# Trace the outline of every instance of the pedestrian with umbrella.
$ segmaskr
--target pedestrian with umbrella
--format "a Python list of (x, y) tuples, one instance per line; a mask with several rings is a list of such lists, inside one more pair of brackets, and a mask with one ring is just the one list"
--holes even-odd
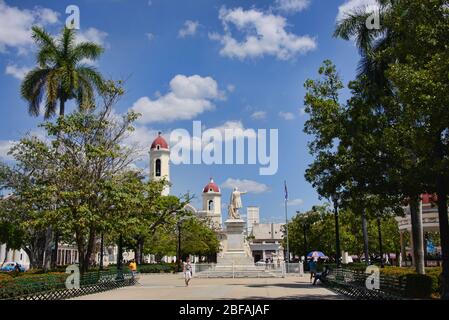
[(307, 256), (307, 257), (310, 261), (309, 260), (310, 278), (310, 282), (311, 284), (313, 280), (317, 273), (317, 267), (318, 259), (321, 258), (327, 258), (325, 254), (323, 252), (319, 251), (311, 251)]

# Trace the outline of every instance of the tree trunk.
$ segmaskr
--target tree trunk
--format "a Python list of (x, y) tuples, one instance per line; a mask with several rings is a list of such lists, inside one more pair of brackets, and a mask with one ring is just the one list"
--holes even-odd
[(59, 114), (62, 118), (65, 114), (65, 102), (66, 102), (65, 98), (61, 98), (60, 101), (60, 112)]
[(144, 251), (145, 239), (142, 235), (139, 240), (139, 253), (140, 255), (139, 260), (135, 260), (140, 264), (144, 264), (145, 262)]
[(119, 237), (118, 247), (117, 262), (117, 279), (119, 280), (123, 280), (123, 238), (121, 234)]
[(438, 179), (437, 188), (437, 196), (439, 223), (439, 227), (441, 243), (442, 259), (442, 274), (440, 275), (441, 283), (441, 298), (444, 300), (449, 300), (449, 229), (448, 210), (447, 197), (448, 195), (446, 190), (444, 181), (444, 177), (440, 176)]
[(88, 272), (90, 266), (92, 261), (92, 252), (93, 254), (96, 239), (94, 230), (93, 232), (92, 230), (89, 235), (88, 243), (87, 244), (87, 248), (85, 252), (84, 264), (82, 265), (80, 265), (82, 272), (83, 273)]
[(3, 266), (7, 261), (8, 254), (10, 249), (8, 246), (8, 244), (6, 244), (5, 247), (5, 256), (3, 261), (2, 262), (1, 266)]
[(51, 226), (49, 226), (48, 228), (47, 226), (45, 241), (44, 254), (43, 263), (42, 267), (45, 272), (49, 271), (51, 267), (52, 248), (53, 240), (52, 242), (53, 234)]
[(59, 242), (60, 236), (59, 232), (55, 232), (54, 237), (54, 249), (53, 251), (51, 264), (51, 268), (54, 269), (57, 267), (57, 260), (59, 245), (58, 246)]
[(411, 216), (412, 232), (413, 252), (415, 264), (416, 272), (419, 274), (425, 274), (424, 259), (424, 247), (423, 236), (422, 213), (422, 209), (419, 202), (419, 198), (416, 196), (412, 196), (414, 197), (410, 197), (410, 212)]
[(104, 264), (103, 259), (104, 261), (104, 233), (101, 233), (100, 251), (100, 262), (99, 269), (102, 270), (103, 270)]
[(368, 265), (370, 265), (369, 247), (369, 243), (367, 227), (367, 220), (365, 210), (362, 210), (362, 229), (364, 244), (364, 249), (365, 263)]

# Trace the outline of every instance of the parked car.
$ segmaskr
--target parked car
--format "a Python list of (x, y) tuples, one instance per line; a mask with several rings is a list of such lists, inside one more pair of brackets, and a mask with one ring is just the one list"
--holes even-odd
[(8, 262), (4, 264), (0, 269), (1, 272), (15, 272), (13, 271), (25, 272), (25, 268), (20, 264), (16, 262)]

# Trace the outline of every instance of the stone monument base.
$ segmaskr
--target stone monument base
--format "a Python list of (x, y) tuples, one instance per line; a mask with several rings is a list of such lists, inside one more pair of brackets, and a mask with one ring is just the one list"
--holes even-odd
[(240, 219), (230, 219), (225, 222), (226, 229), (225, 227), (224, 233), (226, 234), (227, 244), (225, 251), (219, 254), (217, 258), (217, 267), (224, 266), (239, 265), (243, 266), (250, 265), (254, 265), (254, 260), (252, 256), (248, 245), (246, 244), (244, 236), (244, 231), (245, 221)]

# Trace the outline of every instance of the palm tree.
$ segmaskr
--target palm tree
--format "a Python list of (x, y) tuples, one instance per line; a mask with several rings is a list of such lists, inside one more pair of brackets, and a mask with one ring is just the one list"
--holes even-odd
[[(104, 49), (100, 46), (91, 42), (77, 43), (75, 29), (64, 28), (60, 37), (54, 38), (42, 28), (35, 25), (32, 29), (32, 36), (38, 47), (37, 58), (37, 67), (28, 73), (22, 83), (21, 94), (29, 103), (28, 108), (30, 115), (37, 117), (40, 113), (40, 107), (43, 100), (45, 100), (45, 107), (44, 118), (48, 119), (56, 114), (59, 101), (59, 116), (64, 116), (66, 102), (76, 98), (79, 110), (87, 110), (95, 107), (95, 98), (94, 91), (102, 93), (105, 82), (100, 74), (92, 67), (83, 62), (87, 60), (94, 61), (103, 53)], [(48, 268), (51, 260), (51, 265), (55, 266), (58, 251), (59, 231), (54, 232), (55, 249), (52, 255), (51, 247), (52, 225), (47, 228), (44, 270)]]
[(57, 105), (59, 101), (59, 115), (63, 116), (65, 112), (65, 105), (68, 100), (77, 99), (79, 110), (86, 110), (94, 107), (94, 91), (102, 92), (104, 81), (101, 75), (92, 67), (85, 64), (85, 60), (96, 60), (103, 53), (103, 48), (95, 43), (89, 42), (76, 43), (76, 35), (74, 29), (64, 28), (60, 37), (54, 38), (42, 28), (35, 26), (32, 29), (32, 36), (38, 47), (37, 58), (37, 67), (28, 73), (22, 83), (20, 95), (27, 100), (30, 115), (39, 116), (41, 103), (45, 99), (45, 119), (51, 118), (57, 112)]
[[(338, 21), (334, 33), (334, 37), (341, 38), (347, 40), (354, 39), (361, 55), (361, 59), (359, 63), (358, 72), (358, 76), (365, 76), (374, 84), (380, 85), (385, 88), (387, 84), (384, 72), (387, 67), (387, 63), (375, 58), (376, 54), (386, 48), (392, 40), (392, 36), (391, 31), (385, 25), (381, 23), (379, 29), (368, 29), (366, 24), (373, 12), (367, 12), (365, 7), (355, 9), (347, 14), (346, 17)], [(379, 7), (379, 18), (381, 22), (385, 20), (389, 15), (391, 6), (394, 4), (395, 0), (377, 0)]]
[[(333, 36), (347, 40), (354, 39), (361, 55), (358, 70), (358, 76), (365, 79), (373, 88), (380, 89), (385, 95), (393, 95), (390, 86), (387, 80), (385, 74), (390, 61), (379, 59), (378, 53), (381, 52), (391, 44), (395, 36), (391, 30), (381, 23), (379, 29), (368, 29), (366, 23), (372, 14), (364, 8), (358, 8), (347, 14), (345, 18), (337, 22)], [(417, 273), (425, 274), (424, 261), (424, 256), (422, 214), (419, 207), (419, 196), (415, 195), (409, 197), (410, 210), (414, 248), (415, 265)], [(396, 0), (377, 0), (379, 7), (379, 17), (381, 22), (387, 19)]]

